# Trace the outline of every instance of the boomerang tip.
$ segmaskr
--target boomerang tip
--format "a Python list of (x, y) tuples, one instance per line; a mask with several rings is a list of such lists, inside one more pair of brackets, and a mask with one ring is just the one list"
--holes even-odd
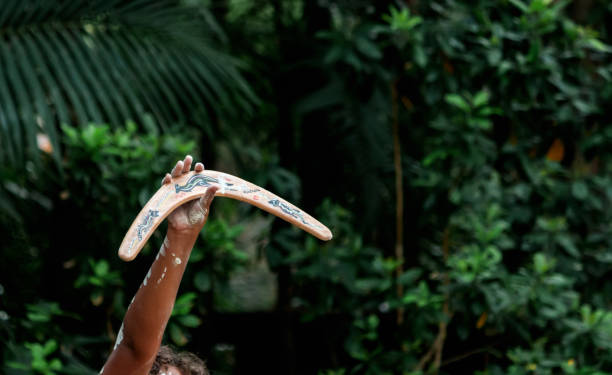
[(126, 262), (132, 261), (135, 257), (136, 256), (130, 256), (126, 254), (120, 250), (118, 253), (118, 255), (120, 258), (122, 260)]
[(327, 241), (331, 240), (333, 237), (333, 235), (330, 230), (326, 227), (325, 226), (325, 231), (324, 229), (323, 233), (316, 237), (320, 239), (320, 240)]

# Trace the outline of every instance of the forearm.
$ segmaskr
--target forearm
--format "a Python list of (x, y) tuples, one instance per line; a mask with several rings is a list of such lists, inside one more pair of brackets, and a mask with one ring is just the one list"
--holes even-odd
[(169, 228), (165, 239), (156, 258), (141, 285), (127, 311), (122, 328), (123, 332), (119, 336), (116, 345), (124, 345), (132, 351), (134, 356), (143, 359), (154, 358), (160, 346), (164, 331), (173, 309), (174, 302), (192, 249), (199, 232), (182, 232)]
[[(186, 203), (174, 209), (168, 217), (168, 232), (160, 250), (128, 308), (113, 351), (100, 374), (117, 375), (145, 375), (149, 373), (158, 352), (166, 326), (171, 315), (179, 286), (194, 244), (206, 221), (208, 210), (218, 188), (212, 185), (206, 191), (203, 197)], [(187, 156), (184, 161), (179, 161), (172, 170), (172, 174), (166, 174), (161, 184), (170, 184), (173, 179), (189, 172), (192, 162), (191, 156)], [(203, 164), (197, 163), (195, 169), (196, 174), (204, 170)]]

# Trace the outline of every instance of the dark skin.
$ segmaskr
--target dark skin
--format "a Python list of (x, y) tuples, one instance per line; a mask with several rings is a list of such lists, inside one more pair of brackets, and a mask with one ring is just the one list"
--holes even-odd
[[(190, 254), (198, 236), (207, 220), (210, 205), (218, 187), (209, 187), (203, 197), (186, 203), (174, 210), (168, 217), (168, 230), (160, 251), (127, 311), (114, 349), (103, 368), (100, 374), (111, 375), (148, 375), (160, 347), (164, 331), (171, 314), (177, 294)], [(161, 184), (167, 184), (191, 170), (193, 159), (188, 154), (183, 161), (178, 161), (171, 173), (166, 175)], [(175, 375), (184, 375), (175, 367), (166, 367), (160, 372)], [(194, 169), (196, 173), (204, 171), (203, 163), (197, 163)]]

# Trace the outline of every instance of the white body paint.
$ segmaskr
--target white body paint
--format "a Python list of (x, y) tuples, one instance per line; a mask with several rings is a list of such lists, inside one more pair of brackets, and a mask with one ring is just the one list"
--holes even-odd
[(143, 285), (146, 286), (147, 286), (148, 279), (151, 277), (151, 270), (150, 268), (143, 282)]
[(196, 207), (191, 207), (188, 217), (189, 222), (192, 226), (198, 223), (204, 219), (205, 214), (206, 213), (201, 210), (194, 208)]
[(122, 324), (118, 333), (117, 338), (115, 345), (113, 349), (114, 350), (119, 346), (123, 339), (123, 328), (124, 328), (123, 324)]
[(158, 280), (157, 279), (157, 284), (160, 284), (161, 282), (165, 277), (167, 269), (167, 267), (164, 267), (164, 270), (162, 274)]

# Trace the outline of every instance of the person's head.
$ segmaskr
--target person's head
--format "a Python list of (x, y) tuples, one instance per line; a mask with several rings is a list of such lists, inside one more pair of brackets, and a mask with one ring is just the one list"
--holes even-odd
[(168, 346), (161, 346), (154, 363), (148, 375), (210, 375), (203, 361), (192, 353), (186, 352), (177, 353)]

